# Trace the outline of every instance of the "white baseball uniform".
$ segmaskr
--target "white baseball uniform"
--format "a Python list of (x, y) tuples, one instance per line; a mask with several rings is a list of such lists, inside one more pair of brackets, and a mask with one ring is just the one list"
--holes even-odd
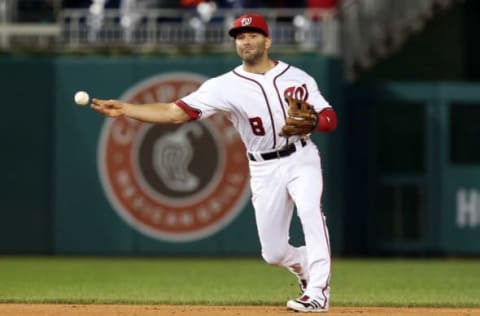
[[(330, 269), (330, 247), (326, 221), (321, 208), (321, 200), (323, 184), (320, 155), (316, 146), (309, 138), (292, 137), (286, 138), (278, 135), (285, 122), (288, 106), (284, 96), (289, 95), (304, 100), (313, 105), (317, 112), (330, 107), (321, 94), (314, 79), (303, 71), (278, 60), (275, 67), (264, 74), (257, 74), (246, 72), (241, 65), (229, 72), (205, 81), (198, 90), (176, 102), (196, 119), (203, 119), (217, 112), (225, 112), (238, 131), (246, 147), (250, 166), (252, 199), (263, 257), (268, 263), (286, 267), (300, 279), (308, 280), (308, 285), (305, 294), (319, 298), (323, 306), (328, 306)], [(295, 204), (301, 222), (305, 239), (305, 246), (295, 248), (289, 244), (289, 230)]]

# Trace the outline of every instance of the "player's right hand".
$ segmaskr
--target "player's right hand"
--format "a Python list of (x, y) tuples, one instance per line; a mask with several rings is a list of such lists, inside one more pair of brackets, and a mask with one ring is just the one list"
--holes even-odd
[(91, 104), (91, 108), (103, 115), (111, 117), (116, 117), (121, 116), (125, 114), (124, 111), (127, 104), (121, 101), (117, 100), (105, 100), (94, 98), (93, 97)]

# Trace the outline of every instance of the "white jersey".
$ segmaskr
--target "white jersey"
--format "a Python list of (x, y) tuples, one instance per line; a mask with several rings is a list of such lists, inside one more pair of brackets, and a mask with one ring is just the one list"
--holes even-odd
[(313, 105), (316, 111), (320, 112), (330, 106), (321, 94), (315, 80), (305, 72), (284, 62), (278, 61), (275, 67), (264, 74), (256, 74), (244, 71), (242, 64), (229, 72), (205, 81), (198, 90), (182, 98), (181, 101), (193, 109), (200, 113), (199, 119), (206, 118), (217, 112), (223, 112), (227, 114), (232, 123), (238, 131), (246, 147), (248, 152), (264, 152), (279, 149), (287, 144), (296, 141), (298, 137), (285, 138), (278, 135), (286, 120), (288, 105), (284, 96), (289, 95), (298, 99), (302, 99)]

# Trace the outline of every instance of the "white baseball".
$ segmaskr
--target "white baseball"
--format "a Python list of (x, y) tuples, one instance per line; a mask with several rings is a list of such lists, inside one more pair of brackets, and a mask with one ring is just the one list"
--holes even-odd
[(89, 102), (89, 96), (87, 92), (83, 91), (79, 91), (75, 93), (74, 99), (76, 104), (79, 105), (83, 106), (88, 104)]

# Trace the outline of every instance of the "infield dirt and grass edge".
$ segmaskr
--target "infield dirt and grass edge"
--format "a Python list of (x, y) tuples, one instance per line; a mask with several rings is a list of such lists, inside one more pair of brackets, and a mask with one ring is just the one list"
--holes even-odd
[[(234, 308), (240, 306), (278, 308), (282, 310), (286, 301), (298, 295), (298, 288), (295, 278), (284, 269), (270, 266), (257, 258), (172, 258), (44, 257), (0, 257), (0, 307), (19, 304), (47, 306), (53, 303), (53, 306), (103, 306), (107, 305), (136, 306), (228, 306)], [(457, 311), (462, 308), (475, 310), (480, 307), (480, 259), (446, 259), (424, 260), (402, 259), (334, 259), (333, 264), (331, 307), (336, 308), (402, 307), (415, 308), (452, 308)]]
[[(0, 314), (4, 316), (41, 316), (45, 315), (52, 316), (118, 316), (131, 315), (154, 316), (261, 316), (288, 315), (298, 315), (300, 314), (288, 311), (284, 307), (276, 306), (214, 306), (192, 305), (120, 305), (98, 304), (0, 304)], [(334, 307), (324, 315), (335, 316), (356, 316), (360, 315), (379, 316), (444, 316), (457, 315), (480, 316), (480, 309), (458, 308), (437, 308), (407, 307)]]

